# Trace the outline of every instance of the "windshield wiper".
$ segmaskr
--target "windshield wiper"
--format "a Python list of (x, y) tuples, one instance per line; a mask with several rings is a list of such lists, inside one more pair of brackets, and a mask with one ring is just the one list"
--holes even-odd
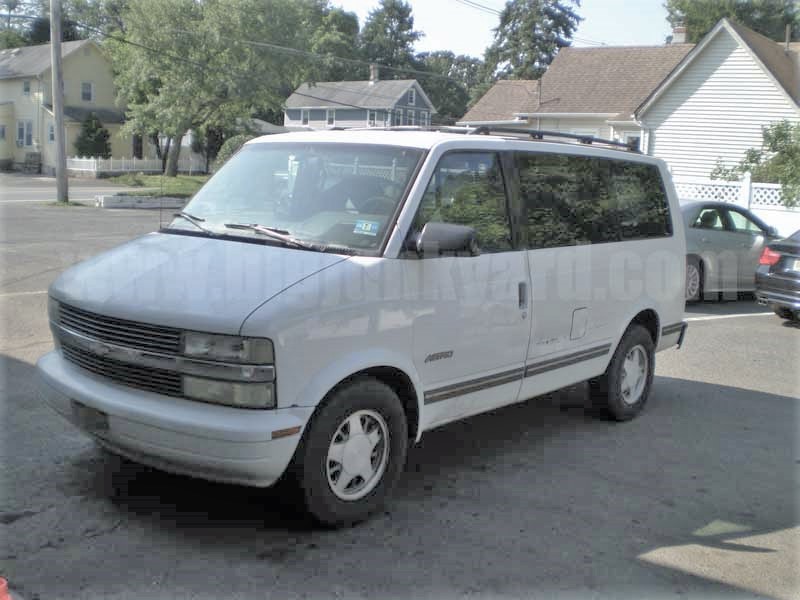
[(284, 230), (257, 224), (226, 223), (224, 226), (231, 229), (250, 230), (282, 242), (286, 246), (318, 251), (325, 248), (316, 244), (295, 238), (291, 236)]
[(192, 215), (192, 214), (182, 211), (174, 214), (174, 216), (182, 218), (186, 220), (197, 227), (197, 228), (210, 235), (216, 235), (213, 231), (206, 227), (201, 224), (201, 223), (205, 222), (205, 219)]

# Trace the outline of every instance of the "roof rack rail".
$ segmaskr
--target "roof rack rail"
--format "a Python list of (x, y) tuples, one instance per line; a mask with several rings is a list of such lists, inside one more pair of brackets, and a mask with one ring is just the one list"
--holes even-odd
[(640, 153), (639, 149), (633, 145), (633, 141), (627, 143), (614, 140), (610, 140), (589, 135), (585, 135), (545, 130), (489, 126), (483, 125), (475, 128), (467, 132), (468, 135), (489, 135), (493, 133), (515, 134), (520, 135), (520, 134), (527, 135), (536, 140), (542, 140), (546, 137), (562, 138), (576, 140), (581, 143), (589, 145), (596, 144), (600, 144), (623, 149), (633, 152)]

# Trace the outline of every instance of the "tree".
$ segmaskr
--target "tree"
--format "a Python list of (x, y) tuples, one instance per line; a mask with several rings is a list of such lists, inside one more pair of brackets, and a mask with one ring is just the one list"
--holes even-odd
[(786, 24), (792, 25), (792, 39), (796, 40), (800, 39), (800, 10), (795, 0), (666, 0), (664, 5), (668, 13), (667, 19), (671, 25), (683, 24), (687, 30), (687, 42), (697, 43), (718, 21), (724, 17), (734, 20), (774, 40), (784, 40)]
[(421, 64), (422, 69), (443, 77), (427, 77), (417, 75), (426, 93), (436, 108), (440, 122), (453, 124), (466, 113), (469, 96), (469, 91), (479, 83), (483, 65), (482, 60), (464, 55), (456, 55), (448, 50), (417, 54), (416, 60)]
[(570, 45), (570, 41), (581, 19), (572, 7), (579, 6), (579, 0), (508, 0), (500, 16), (500, 23), (494, 31), (494, 40), (486, 52), (487, 75), (492, 78), (537, 79), (542, 75), (560, 48)]
[[(26, 35), (28, 43), (32, 45), (39, 44), (45, 44), (50, 42), (50, 19), (46, 16), (41, 16), (33, 20)], [(62, 18), (62, 36), (61, 34), (62, 41), (71, 41), (83, 39), (72, 22), (65, 18)]]
[(139, 0), (130, 3), (123, 16), (127, 43), (112, 39), (106, 42), (112, 57), (120, 99), (128, 106), (126, 127), (127, 132), (151, 136), (155, 131), (172, 139), (164, 174), (172, 177), (176, 174), (181, 146), (179, 142), (189, 129), (198, 130), (207, 124), (232, 127), (238, 119), (247, 118), (260, 109), (280, 108), (294, 80), (308, 68), (308, 60), (296, 53), (280, 51), (273, 47), (261, 47), (247, 42), (267, 40), (272, 44), (293, 48), (307, 48), (309, 31), (303, 25), (309, 3), (299, 3), (288, 0)]
[(763, 129), (763, 143), (761, 148), (748, 150), (738, 165), (727, 167), (720, 159), (710, 177), (737, 181), (745, 172), (751, 172), (752, 181), (781, 184), (782, 201), (786, 207), (794, 207), (800, 205), (800, 122), (792, 123), (786, 120), (773, 123)]
[(414, 21), (410, 5), (402, 0), (381, 0), (379, 6), (370, 13), (361, 32), (361, 42), (363, 55), (366, 60), (397, 68), (416, 68), (417, 64), (414, 57), (413, 45), (425, 34), (414, 29)]
[(90, 113), (81, 125), (81, 131), (75, 141), (74, 145), (78, 156), (109, 158), (111, 155), (111, 149), (109, 140), (110, 136), (109, 131), (104, 127), (95, 113)]
[(339, 59), (340, 58), (355, 60), (359, 59), (359, 25), (357, 15), (338, 8), (321, 7), (320, 12), (322, 17), (311, 38), (310, 50), (315, 53), (324, 56), (324, 60), (316, 65), (315, 79), (322, 81), (334, 81), (355, 79), (362, 75), (363, 68)]

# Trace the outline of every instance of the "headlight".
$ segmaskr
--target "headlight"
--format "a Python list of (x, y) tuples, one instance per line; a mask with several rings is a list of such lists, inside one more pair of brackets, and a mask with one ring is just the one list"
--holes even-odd
[(270, 340), (262, 338), (250, 338), (235, 336), (210, 334), (195, 332), (185, 332), (183, 346), (183, 354), (187, 356), (204, 358), (212, 360), (228, 361), (252, 364), (272, 364), (274, 360), (273, 344)]
[(243, 408), (275, 408), (274, 383), (246, 383), (215, 380), (190, 376), (183, 376), (183, 390), (186, 397), (207, 402)]

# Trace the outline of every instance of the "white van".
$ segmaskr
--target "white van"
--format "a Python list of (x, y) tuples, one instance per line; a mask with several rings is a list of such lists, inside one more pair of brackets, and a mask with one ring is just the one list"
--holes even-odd
[(300, 493), (307, 510), (322, 523), (341, 525), (364, 519), (380, 507), (403, 469), (408, 445), (442, 424), (588, 380), (592, 399), (617, 420), (631, 419), (643, 408), (651, 387), (656, 351), (680, 344), (684, 334), (685, 241), (681, 214), (665, 163), (650, 157), (598, 144), (576, 144), (506, 134), (389, 130), (308, 132), (269, 136), (250, 142), (213, 176), (169, 226), (70, 268), (50, 286), (49, 318), (57, 348), (38, 361), (45, 397), (52, 407), (112, 452), (164, 470), (224, 482), (267, 487), (281, 480)]

